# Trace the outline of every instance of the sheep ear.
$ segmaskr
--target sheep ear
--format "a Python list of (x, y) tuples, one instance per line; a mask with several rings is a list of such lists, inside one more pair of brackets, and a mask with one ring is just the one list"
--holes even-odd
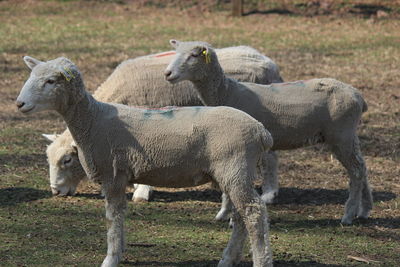
[(42, 134), (43, 137), (47, 140), (51, 142), (54, 142), (58, 136), (59, 135), (53, 134)]
[(209, 47), (205, 45), (201, 47), (202, 53), (204, 54), (208, 54), (209, 52)]
[(211, 63), (211, 57), (210, 53), (209, 48), (208, 46), (202, 46), (200, 52), (201, 50), (201, 53), (204, 57), (205, 58), (205, 62), (208, 64), (209, 63)]
[(177, 48), (178, 47), (180, 42), (178, 40), (172, 39), (169, 41), (172, 47)]
[(78, 148), (76, 142), (73, 140), (70, 144), (71, 146), (75, 151), (76, 153), (78, 150)]
[(61, 67), (60, 70), (60, 74), (69, 82), (70, 80), (75, 78), (75, 77), (72, 72), (70, 68), (66, 67)]
[(43, 62), (32, 57), (28, 56), (24, 56), (23, 61), (24, 59), (25, 64), (31, 69), (32, 69), (37, 65), (41, 63), (43, 63)]

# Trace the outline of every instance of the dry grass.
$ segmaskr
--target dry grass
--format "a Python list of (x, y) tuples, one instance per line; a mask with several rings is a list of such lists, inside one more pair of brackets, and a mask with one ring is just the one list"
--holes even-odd
[[(0, 155), (0, 264), (4, 266), (52, 265), (61, 266), (71, 265), (88, 266), (99, 264), (105, 253), (105, 222), (103, 218), (103, 201), (97, 197), (97, 186), (87, 183), (81, 185), (78, 196), (62, 199), (49, 197), (47, 165), (44, 154), (45, 142), (39, 134), (63, 130), (64, 124), (54, 112), (24, 116), (16, 112), (13, 102), (29, 73), (21, 59), (24, 54), (48, 60), (63, 55), (72, 59), (80, 68), (90, 89), (94, 90), (112, 71), (119, 62), (128, 58), (169, 49), (168, 40), (172, 38), (187, 40), (205, 40), (218, 47), (242, 44), (251, 45), (274, 59), (281, 67), (283, 77), (287, 80), (307, 79), (314, 77), (333, 77), (353, 85), (362, 91), (369, 106), (359, 130), (363, 150), (368, 166), (370, 180), (374, 190), (375, 205), (371, 218), (349, 227), (340, 226), (339, 221), (347, 195), (346, 173), (336, 160), (332, 160), (324, 147), (314, 147), (281, 153), (280, 172), (282, 188), (278, 204), (270, 206), (272, 242), (277, 266), (365, 266), (354, 257), (370, 260), (370, 266), (396, 266), (400, 260), (400, 182), (400, 74), (399, 70), (400, 48), (400, 21), (388, 18), (379, 19), (354, 16), (315, 16), (311, 17), (273, 14), (256, 14), (234, 19), (225, 11), (200, 13), (196, 8), (178, 9), (140, 5), (130, 2), (126, 4), (86, 1), (57, 2), (17, 1), (0, 1)], [(215, 266), (226, 243), (229, 230), (224, 223), (213, 222), (212, 218), (219, 206), (217, 193), (204, 187), (179, 190), (158, 189), (153, 203), (130, 206), (127, 222), (129, 246), (123, 266)], [(250, 257), (247, 253), (245, 261), (248, 266)]]

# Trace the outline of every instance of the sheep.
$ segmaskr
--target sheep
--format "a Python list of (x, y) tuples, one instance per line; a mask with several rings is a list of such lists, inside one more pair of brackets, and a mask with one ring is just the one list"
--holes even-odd
[(45, 62), (26, 56), (24, 61), (32, 71), (16, 100), (16, 105), (21, 113), (30, 114), (45, 110), (53, 110), (62, 116), (77, 146), (79, 158), (89, 179), (101, 183), (105, 193), (106, 218), (109, 220), (107, 238), (107, 255), (102, 263), (103, 267), (117, 266), (121, 259), (124, 248), (124, 217), (126, 206), (125, 190), (128, 183), (141, 183), (153, 186), (172, 187), (183, 187), (194, 186), (213, 181), (230, 199), (234, 206), (232, 235), (218, 266), (231, 266), (240, 262), (244, 242), (248, 233), (250, 239), (253, 257), (253, 266), (259, 267), (272, 266), (272, 255), (269, 240), (267, 210), (260, 197), (253, 187), (253, 178), (262, 171), (262, 156), (273, 144), (272, 137), (262, 124), (244, 112), (228, 107), (167, 107), (159, 109), (146, 109), (99, 102), (86, 91), (82, 76), (77, 66), (68, 59), (62, 57)]
[[(345, 205), (345, 212), (341, 222), (345, 224), (351, 224), (354, 217), (367, 218), (372, 208), (372, 196), (367, 177), (366, 165), (360, 150), (359, 139), (356, 132), (362, 113), (367, 110), (367, 105), (359, 91), (350, 85), (328, 78), (267, 85), (238, 82), (225, 76), (219, 64), (217, 56), (209, 44), (202, 42), (181, 42), (171, 39), (170, 44), (175, 48), (177, 53), (175, 57), (165, 70), (166, 79), (173, 84), (187, 79), (192, 82), (204, 104), (211, 106), (230, 106), (244, 111), (262, 123), (272, 134), (274, 141), (273, 151), (294, 149), (323, 142), (328, 145), (333, 153), (347, 171), (350, 178), (350, 188), (349, 197)], [(278, 188), (277, 175), (270, 175), (269, 182), (263, 185), (263, 193), (268, 186)], [(274, 168), (268, 171), (275, 172)]]
[[(121, 63), (99, 88), (95, 91), (94, 96), (98, 101), (120, 103), (128, 105), (157, 107), (168, 106), (195, 106), (202, 105), (191, 83), (187, 82), (176, 85), (172, 85), (164, 80), (163, 71), (175, 54), (174, 50), (127, 60)], [(68, 130), (60, 135), (45, 134), (44, 137), (51, 142), (46, 151), (49, 164), (50, 176), (50, 184), (53, 195), (74, 195), (79, 182), (86, 176), (77, 156), (77, 152), (73, 145), (73, 140)], [(282, 82), (278, 66), (269, 58), (261, 54), (253, 48), (245, 46), (238, 46), (218, 49), (216, 51), (221, 60), (221, 64), (227, 75), (241, 81), (249, 81), (266, 84), (274, 82)], [(148, 201), (152, 191), (150, 186), (140, 185), (136, 189), (132, 198), (135, 202)], [(217, 219), (223, 219), (227, 209), (223, 206), (221, 212), (217, 215)]]

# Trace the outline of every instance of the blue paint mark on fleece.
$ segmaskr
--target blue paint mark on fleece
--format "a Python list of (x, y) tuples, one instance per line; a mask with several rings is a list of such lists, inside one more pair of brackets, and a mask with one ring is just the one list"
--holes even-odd
[(167, 107), (157, 108), (147, 108), (147, 107), (142, 109), (143, 113), (144, 119), (148, 119), (153, 116), (156, 115), (160, 115), (170, 119), (174, 118), (175, 114), (175, 111), (182, 109), (190, 110), (194, 110), (193, 116), (198, 115), (196, 114), (202, 110), (200, 109), (204, 109), (206, 107), (200, 106), (185, 107), (169, 106), (165, 106)]
[(174, 111), (179, 108), (178, 107), (172, 106), (166, 106), (168, 107), (156, 108), (149, 108), (143, 109), (143, 114), (145, 119), (147, 119), (154, 115), (161, 115), (165, 117), (170, 119), (174, 117)]
[(273, 83), (269, 85), (270, 89), (275, 92), (281, 91), (280, 90), (281, 88), (289, 86), (304, 87), (305, 87), (305, 85), (303, 80), (299, 80), (299, 81), (290, 82), (278, 83)]

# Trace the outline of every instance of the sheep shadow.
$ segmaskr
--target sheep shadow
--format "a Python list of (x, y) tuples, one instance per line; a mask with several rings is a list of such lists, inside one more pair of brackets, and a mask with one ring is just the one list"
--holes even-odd
[[(344, 204), (348, 197), (348, 189), (336, 189), (336, 190), (317, 188), (309, 189), (305, 189), (289, 187), (281, 187), (279, 193), (277, 200), (275, 204), (287, 204), (308, 205), (312, 205), (319, 206), (317, 205), (336, 204)], [(396, 194), (391, 192), (383, 191), (373, 191), (373, 198), (375, 202), (380, 201), (388, 201), (396, 198)]]
[[(336, 189), (336, 190), (317, 188), (309, 189), (305, 189), (290, 187), (282, 187), (280, 189), (278, 197), (276, 201), (273, 205), (282, 205), (289, 204), (304, 205), (317, 206), (329, 204), (334, 204), (343, 205), (346, 201), (348, 197), (348, 189)], [(186, 201), (204, 201), (217, 203), (221, 202), (221, 193), (212, 189), (203, 189), (199, 190), (193, 189), (194, 190), (174, 191), (176, 192), (155, 190), (151, 201), (168, 203)], [(384, 191), (373, 191), (373, 198), (375, 202), (384, 201), (389, 201), (397, 197), (395, 193)], [(75, 196), (80, 197), (94, 199), (103, 199), (102, 195), (95, 193), (79, 193)], [(127, 193), (127, 199), (132, 200), (133, 193)], [(261, 194), (261, 189), (257, 187), (257, 191)]]
[(278, 261), (274, 261), (274, 266), (289, 267), (306, 267), (310, 266), (319, 267), (346, 267), (345, 265), (329, 264), (325, 264), (314, 261), (307, 261), (297, 262), (293, 261), (277, 260)]
[[(180, 267), (193, 266), (200, 267), (217, 266), (218, 262), (218, 261), (213, 260), (215, 261), (209, 260), (211, 261), (191, 261), (173, 262), (169, 262), (149, 261), (134, 261), (136, 262), (125, 261), (121, 262), (122, 264), (132, 266), (159, 266)], [(244, 266), (252, 266), (250, 265), (243, 265)], [(239, 266), (243, 266), (241, 265), (239, 265)]]
[(207, 189), (203, 190), (188, 190), (175, 192), (159, 191), (154, 191), (153, 201), (166, 202), (175, 202), (191, 200), (192, 201), (201, 201), (216, 202), (220, 202), (221, 200), (221, 193), (215, 190), (210, 189)]
[[(172, 202), (189, 201), (187, 200), (198, 201), (221, 202), (221, 193), (215, 190), (209, 189), (204, 190), (190, 190), (171, 192), (173, 191), (164, 191), (154, 190), (153, 195), (150, 201), (170, 203)], [(79, 197), (94, 199), (103, 199), (105, 198), (99, 194), (101, 193), (77, 193), (76, 196)], [(131, 200), (133, 196), (133, 192), (127, 192), (126, 195), (128, 200)]]
[(291, 11), (287, 9), (279, 8), (274, 8), (276, 9), (262, 10), (253, 10), (243, 13), (242, 16), (247, 16), (256, 14), (265, 15), (271, 14), (288, 15), (293, 15), (295, 14)]
[[(294, 230), (312, 228), (310, 229), (319, 228), (335, 228), (342, 224), (341, 223), (340, 219), (324, 219), (302, 220), (287, 220), (277, 217), (270, 221), (271, 226), (275, 229), (285, 229), (284, 231), (290, 230)], [(353, 224), (349, 227), (361, 225), (364, 227), (373, 226), (378, 226), (389, 229), (400, 229), (400, 216), (395, 218), (379, 218), (357, 219), (359, 218), (354, 219)], [(391, 237), (396, 240), (400, 240), (400, 235), (394, 235), (391, 232)]]
[[(178, 267), (182, 266), (209, 267), (214, 267), (218, 265), (218, 261), (212, 260), (214, 261), (194, 261), (172, 262), (168, 262), (146, 261), (142, 261), (132, 262), (126, 261), (120, 262), (126, 265), (135, 266), (163, 266)], [(326, 264), (321, 263), (314, 261), (304, 261), (300, 262), (280, 260), (274, 261), (274, 266), (291, 267), (306, 267), (310, 266), (321, 267), (345, 267), (344, 265)], [(249, 261), (242, 261), (241, 263), (234, 266), (241, 267), (250, 267), (254, 265)]]
[(5, 206), (13, 206), (17, 204), (25, 202), (29, 202), (37, 200), (51, 197), (51, 193), (48, 191), (31, 188), (21, 187), (11, 187), (9, 188), (4, 188), (0, 189), (0, 207)]
[(311, 17), (309, 16), (340, 14), (347, 14), (359, 16), (362, 16), (366, 18), (377, 15), (379, 11), (383, 11), (389, 13), (393, 11), (393, 9), (384, 5), (374, 4), (354, 4), (345, 8), (338, 9), (333, 6), (329, 5), (322, 5), (319, 1), (315, 1), (311, 3), (300, 3), (292, 5), (289, 7), (281, 7), (263, 10), (254, 9), (243, 13), (242, 16), (246, 16), (258, 14), (261, 15), (277, 14), (281, 15), (298, 16), (304, 16)]
[[(279, 193), (276, 203), (277, 205), (284, 204), (311, 205), (339, 204), (342, 205), (348, 198), (348, 189), (338, 189), (334, 190), (317, 188), (309, 189), (305, 189), (289, 187), (281, 187)], [(175, 202), (192, 200), (190, 201), (198, 201), (221, 202), (221, 193), (215, 190), (209, 189), (203, 190), (191, 190), (174, 192), (162, 191), (154, 191), (153, 201), (160, 202)], [(374, 201), (387, 201), (397, 198), (395, 193), (383, 191), (375, 191), (373, 194)], [(128, 198), (132, 198), (132, 193), (128, 194)], [(257, 191), (261, 194), (261, 190), (258, 186)]]

